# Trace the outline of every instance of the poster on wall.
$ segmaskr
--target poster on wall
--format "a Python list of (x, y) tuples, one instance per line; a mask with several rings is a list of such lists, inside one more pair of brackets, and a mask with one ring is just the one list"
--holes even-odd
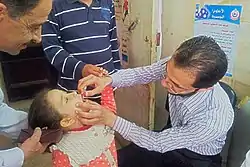
[(123, 68), (124, 67), (128, 66), (129, 60), (129, 56), (128, 54), (129, 50), (129, 46), (130, 37), (131, 33), (129, 32), (130, 20), (131, 22), (129, 15), (129, 1), (127, 0), (123, 0), (122, 11), (122, 25), (121, 44), (122, 61)]
[(130, 34), (128, 30), (129, 24), (130, 24), (129, 13), (129, 4), (128, 0), (114, 0), (115, 11), (116, 21), (117, 32), (119, 45), (120, 50), (119, 51), (121, 61), (123, 68), (126, 68), (128, 65), (128, 46), (130, 38)]
[(114, 0), (115, 13), (116, 21), (118, 21), (122, 20), (122, 13), (123, 15), (122, 11), (123, 13), (122, 6), (122, 0)]
[(227, 76), (232, 78), (233, 72), (234, 61), (237, 49), (237, 34), (239, 29), (242, 9), (242, 6), (238, 5), (212, 5), (206, 4), (202, 6), (201, 7), (198, 3), (196, 6), (195, 16), (194, 29), (194, 34), (195, 36), (204, 35), (208, 36), (213, 37), (220, 46), (228, 56), (228, 69), (226, 75)]

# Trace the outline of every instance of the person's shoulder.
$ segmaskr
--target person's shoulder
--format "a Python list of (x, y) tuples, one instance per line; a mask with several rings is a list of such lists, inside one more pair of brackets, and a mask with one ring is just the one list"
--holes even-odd
[(56, 14), (61, 12), (65, 10), (71, 9), (71, 6), (69, 2), (71, 0), (53, 0), (52, 9), (53, 13)]
[(69, 0), (53, 0), (53, 4), (52, 7), (53, 9), (60, 8), (63, 6), (67, 5), (67, 1)]
[(112, 6), (114, 2), (113, 0), (98, 0), (102, 3), (105, 3), (109, 5), (110, 6)]
[(53, 0), (53, 4), (63, 4), (69, 0)]

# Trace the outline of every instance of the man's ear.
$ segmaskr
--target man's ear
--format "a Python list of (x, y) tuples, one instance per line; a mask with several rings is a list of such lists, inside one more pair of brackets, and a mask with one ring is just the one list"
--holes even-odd
[(75, 119), (71, 117), (64, 117), (60, 122), (61, 127), (63, 128), (67, 128), (74, 124), (75, 123)]
[(0, 20), (1, 22), (6, 15), (7, 13), (7, 7), (2, 3), (0, 3)]

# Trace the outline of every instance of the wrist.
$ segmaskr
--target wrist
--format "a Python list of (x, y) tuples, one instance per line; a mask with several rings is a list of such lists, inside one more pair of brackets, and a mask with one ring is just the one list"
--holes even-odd
[(110, 111), (108, 111), (106, 122), (105, 124), (110, 127), (112, 128), (114, 125), (117, 118), (117, 115)]
[(104, 77), (106, 85), (104, 86), (112, 85), (112, 83), (113, 81), (111, 76), (105, 76), (105, 79)]
[(18, 147), (21, 153), (22, 153), (23, 159), (27, 159), (27, 152), (26, 154), (24, 147), (23, 149), (22, 145), (21, 145)]

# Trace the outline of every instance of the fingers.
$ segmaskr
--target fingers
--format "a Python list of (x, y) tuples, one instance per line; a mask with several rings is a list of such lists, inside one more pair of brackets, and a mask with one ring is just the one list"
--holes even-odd
[(93, 96), (102, 92), (103, 88), (101, 87), (96, 87), (93, 89), (85, 92), (86, 97), (87, 96)]
[(92, 105), (100, 105), (98, 103), (91, 100), (88, 100), (87, 98), (86, 103), (88, 103)]
[(79, 112), (77, 113), (78, 117), (79, 120), (84, 119), (91, 119), (100, 118), (101, 114), (101, 112), (97, 110), (92, 110), (89, 112)]
[(100, 110), (101, 108), (101, 107), (98, 103), (92, 102), (90, 103), (77, 103), (76, 106), (77, 108), (83, 111), (86, 111), (87, 108), (88, 112), (90, 110)]
[(39, 149), (39, 153), (44, 153), (49, 145), (49, 143), (43, 143), (42, 145), (41, 143), (41, 148)]
[(93, 69), (95, 70), (91, 71), (91, 75), (92, 74), (96, 76), (102, 77), (103, 73), (102, 75), (102, 69), (101, 71), (98, 67), (98, 69)]
[(78, 90), (81, 94), (83, 92), (84, 88), (88, 86), (93, 85), (95, 84), (96, 80), (94, 78), (96, 77), (94, 75), (90, 75), (88, 76), (83, 78), (79, 80), (78, 85)]
[(39, 142), (42, 134), (42, 132), (40, 128), (36, 128), (34, 131), (33, 135), (29, 138), (35, 142)]
[(108, 71), (106, 69), (102, 68), (100, 68), (100, 71), (102, 75), (100, 76), (107, 75), (108, 75)]

